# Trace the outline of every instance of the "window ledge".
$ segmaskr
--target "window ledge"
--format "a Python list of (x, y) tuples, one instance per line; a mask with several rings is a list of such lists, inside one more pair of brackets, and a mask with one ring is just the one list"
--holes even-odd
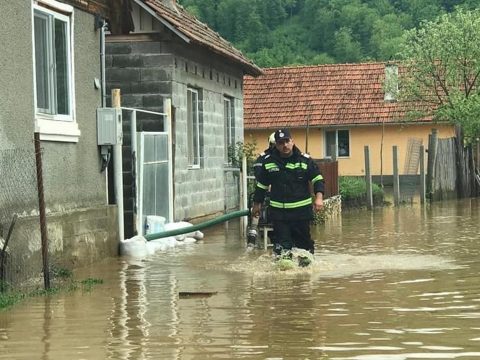
[(77, 143), (79, 139), (81, 133), (76, 122), (70, 121), (49, 120), (47, 119), (37, 118), (35, 121), (35, 132), (38, 132), (40, 135), (40, 140), (49, 141), (62, 142)]

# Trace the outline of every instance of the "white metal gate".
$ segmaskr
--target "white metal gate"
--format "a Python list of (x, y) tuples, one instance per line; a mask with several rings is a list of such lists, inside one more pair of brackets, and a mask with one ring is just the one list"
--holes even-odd
[(173, 221), (173, 194), (172, 167), (170, 150), (169, 137), (167, 132), (139, 132), (137, 135), (138, 157), (138, 171), (139, 179), (137, 224), (139, 224), (138, 231), (142, 236), (145, 232), (145, 221), (147, 215), (155, 215), (164, 217), (168, 223)]

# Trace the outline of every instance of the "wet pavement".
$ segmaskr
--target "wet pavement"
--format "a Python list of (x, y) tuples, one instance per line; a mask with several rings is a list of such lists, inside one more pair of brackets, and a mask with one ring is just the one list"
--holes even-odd
[[(346, 212), (341, 216), (313, 229), (316, 246), (315, 263), (308, 268), (280, 271), (265, 252), (258, 250), (248, 252), (239, 236), (238, 220), (205, 230), (205, 239), (197, 243), (174, 248), (142, 260), (122, 258), (108, 260), (89, 269), (80, 269), (74, 274), (78, 279), (101, 278), (104, 282), (88, 292), (77, 291), (30, 299), (0, 313), (0, 359), (297, 359), (405, 360), (410, 359), (480, 359), (480, 244), (479, 233), (480, 201), (475, 199), (440, 203), (423, 208), (417, 205), (394, 208)], [(203, 292), (194, 296), (179, 296), (186, 292)]]

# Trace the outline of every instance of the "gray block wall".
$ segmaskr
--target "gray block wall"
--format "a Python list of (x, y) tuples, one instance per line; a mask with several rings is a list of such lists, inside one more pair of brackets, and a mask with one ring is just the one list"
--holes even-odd
[[(107, 95), (111, 93), (111, 89), (120, 87), (122, 95), (122, 106), (163, 112), (162, 103), (164, 97), (171, 98), (174, 111), (173, 127), (174, 131), (174, 217), (176, 221), (207, 216), (224, 211), (226, 191), (224, 170), (226, 166), (224, 159), (224, 110), (223, 97), (227, 96), (233, 99), (236, 125), (235, 134), (238, 141), (243, 141), (243, 74), (241, 69), (222, 57), (198, 47), (177, 41), (168, 37), (159, 40), (158, 34), (149, 41), (141, 41), (133, 35), (128, 41), (111, 37), (107, 40)], [(188, 165), (187, 140), (187, 87), (198, 88), (201, 102), (201, 116), (202, 122), (201, 141), (203, 149), (200, 169), (191, 169)], [(137, 131), (156, 131), (163, 130), (160, 120), (146, 116), (137, 120)], [(126, 229), (132, 224), (132, 201), (130, 189), (125, 189), (126, 201)], [(127, 156), (130, 152), (129, 125), (124, 123), (124, 143)], [(126, 163), (124, 178), (130, 177), (131, 165)]]

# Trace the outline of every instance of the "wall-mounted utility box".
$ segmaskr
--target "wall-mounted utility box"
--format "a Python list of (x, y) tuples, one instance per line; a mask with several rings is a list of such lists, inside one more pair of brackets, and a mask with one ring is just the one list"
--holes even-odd
[(122, 143), (122, 110), (117, 108), (97, 108), (97, 141), (98, 145), (114, 145)]

